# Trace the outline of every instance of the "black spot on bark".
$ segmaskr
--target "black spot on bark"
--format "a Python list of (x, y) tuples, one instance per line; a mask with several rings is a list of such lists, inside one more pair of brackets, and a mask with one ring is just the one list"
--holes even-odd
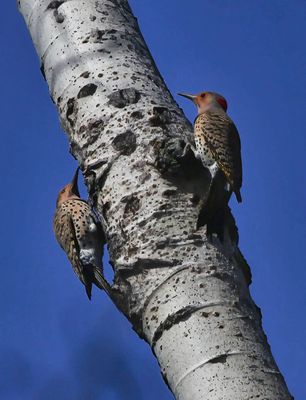
[(101, 118), (97, 120), (90, 120), (87, 125), (83, 125), (79, 128), (79, 132), (82, 136), (82, 134), (86, 134), (87, 138), (87, 143), (90, 145), (94, 143), (97, 140), (101, 133), (104, 127), (104, 122)]
[(74, 98), (70, 98), (67, 103), (67, 106), (66, 117), (69, 122), (72, 128), (74, 126), (74, 122), (72, 118), (69, 117), (72, 115), (74, 110), (75, 100)]
[(197, 311), (197, 307), (191, 306), (186, 306), (173, 314), (169, 314), (165, 320), (160, 324), (156, 330), (152, 340), (152, 348), (154, 348), (157, 342), (161, 337), (165, 331), (170, 330), (174, 325), (184, 321), (186, 321)]
[(80, 76), (80, 77), (87, 78), (90, 76), (90, 72), (87, 71), (83, 72)]
[(163, 173), (172, 174), (178, 173), (181, 168), (180, 164), (179, 159), (182, 156), (185, 144), (182, 140), (175, 138), (165, 140), (156, 140), (153, 146), (155, 151), (156, 157), (156, 165), (159, 170)]
[[(166, 268), (176, 265), (177, 265), (181, 262), (178, 260), (174, 259), (170, 261), (163, 260), (159, 259), (148, 259), (138, 258), (136, 262), (134, 264), (134, 268), (138, 269), (142, 269), (144, 268), (148, 269), (161, 268), (165, 267)], [(136, 272), (131, 270), (131, 274), (136, 274), (134, 273)], [(129, 271), (126, 272), (129, 273)]]
[(106, 32), (98, 29), (94, 30), (96, 31), (92, 31), (92, 36), (94, 44), (95, 43), (101, 43), (102, 40), (105, 33)]
[(153, 115), (149, 120), (151, 125), (154, 126), (160, 126), (162, 127), (170, 123), (171, 123), (171, 113), (167, 108), (163, 107), (154, 107), (153, 110)]
[(123, 203), (127, 203), (126, 204), (124, 211), (124, 214), (131, 214), (133, 215), (139, 210), (140, 206), (140, 201), (137, 196), (132, 195), (128, 195), (130, 196), (125, 196), (122, 200)]
[(220, 363), (224, 364), (225, 363), (227, 359), (227, 355), (226, 354), (222, 354), (224, 355), (217, 356), (209, 361), (209, 363), (216, 364), (216, 363)]
[(143, 116), (142, 112), (138, 111), (135, 111), (131, 113), (131, 117), (135, 119), (142, 119), (143, 117)]
[(47, 8), (47, 10), (49, 9), (56, 10), (66, 1), (62, 0), (55, 0), (50, 2)]
[(110, 254), (112, 254), (112, 256), (115, 260), (121, 253), (123, 248), (125, 247), (126, 243), (125, 239), (122, 234), (119, 234), (115, 233), (113, 234), (109, 234), (108, 242), (108, 246)]
[[(102, 43), (103, 41), (111, 39), (111, 40), (115, 40), (117, 39), (115, 35), (113, 35), (117, 33), (117, 29), (101, 30), (97, 29), (93, 31), (91, 35), (94, 43)], [(108, 38), (103, 37), (108, 34)]]
[(81, 88), (77, 96), (78, 99), (93, 95), (96, 91), (97, 89), (97, 85), (90, 83), (92, 84), (88, 84)]
[(100, 119), (97, 120), (91, 121), (90, 121), (88, 125), (88, 127), (90, 130), (97, 129), (102, 130), (104, 126), (104, 120)]
[(139, 101), (141, 96), (140, 92), (133, 88), (125, 88), (127, 89), (122, 89), (114, 92), (108, 96), (109, 100), (109, 104), (117, 108), (123, 108), (131, 104), (135, 104)]
[(197, 206), (199, 203), (201, 199), (199, 195), (195, 193), (195, 195), (194, 193), (191, 199), (191, 203), (194, 205), (192, 206)]
[(161, 194), (165, 197), (169, 197), (173, 196), (177, 194), (177, 190), (167, 189)]
[(130, 155), (135, 151), (137, 146), (136, 143), (136, 135), (131, 131), (129, 130), (119, 135), (113, 140), (112, 144), (114, 148), (122, 154), (125, 155)]
[(111, 51), (107, 50), (103, 48), (96, 50), (101, 53), (110, 54), (111, 54)]
[(88, 43), (103, 44), (105, 41), (110, 40), (117, 40), (117, 38), (114, 34), (118, 31), (114, 29), (107, 30), (93, 29), (84, 39), (82, 42), (84, 44)]
[(63, 14), (58, 12), (56, 9), (54, 12), (54, 17), (57, 23), (62, 23), (64, 22), (64, 18), (65, 19)]

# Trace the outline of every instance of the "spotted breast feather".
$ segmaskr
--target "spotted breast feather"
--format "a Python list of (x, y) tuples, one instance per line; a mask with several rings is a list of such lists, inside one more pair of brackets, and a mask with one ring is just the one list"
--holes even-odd
[(242, 172), (241, 151), (241, 147), (239, 135), (235, 125), (227, 114), (221, 110), (208, 110), (208, 111), (198, 116), (196, 125), (200, 126), (207, 151), (215, 161), (225, 176), (236, 196), (238, 203), (242, 201), (240, 190), (242, 183)]

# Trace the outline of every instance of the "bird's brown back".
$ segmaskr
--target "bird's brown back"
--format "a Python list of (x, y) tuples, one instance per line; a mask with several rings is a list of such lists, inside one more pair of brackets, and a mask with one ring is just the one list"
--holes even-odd
[(80, 253), (79, 242), (88, 228), (91, 216), (91, 209), (85, 201), (75, 199), (71, 199), (64, 202), (57, 208), (54, 216), (53, 225), (54, 232), (57, 240), (60, 245), (66, 253), (72, 265), (75, 272), (82, 282), (85, 284), (84, 268), (80, 260)]
[(218, 165), (226, 177), (234, 192), (235, 191), (240, 189), (242, 184), (242, 172), (241, 151), (241, 147), (239, 135), (236, 126), (227, 114), (222, 110), (215, 109), (213, 110), (209, 110), (198, 116), (195, 122), (195, 135), (202, 135), (206, 145), (209, 149)]

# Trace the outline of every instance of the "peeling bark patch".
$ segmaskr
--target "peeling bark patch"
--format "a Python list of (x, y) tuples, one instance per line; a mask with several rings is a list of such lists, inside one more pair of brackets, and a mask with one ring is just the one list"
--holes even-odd
[(139, 91), (133, 88), (125, 88), (127, 89), (123, 89), (116, 91), (112, 93), (108, 96), (109, 100), (109, 104), (117, 108), (123, 108), (131, 104), (136, 104), (140, 99), (141, 95)]
[(67, 103), (67, 106), (66, 117), (69, 122), (72, 128), (74, 125), (74, 121), (70, 117), (73, 113), (74, 110), (75, 100), (74, 98), (70, 98)]
[(123, 155), (130, 155), (135, 151), (137, 146), (136, 143), (136, 135), (131, 131), (129, 130), (121, 134), (117, 135), (117, 137), (113, 140), (112, 145), (114, 149), (121, 153)]
[(77, 96), (78, 99), (93, 95), (96, 91), (97, 89), (97, 85), (93, 84), (88, 84), (81, 88)]

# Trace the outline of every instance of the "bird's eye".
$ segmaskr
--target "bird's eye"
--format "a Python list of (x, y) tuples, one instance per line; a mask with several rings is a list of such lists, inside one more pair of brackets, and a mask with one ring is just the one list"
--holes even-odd
[(202, 98), (203, 98), (207, 95), (204, 93), (203, 93), (199, 96)]

